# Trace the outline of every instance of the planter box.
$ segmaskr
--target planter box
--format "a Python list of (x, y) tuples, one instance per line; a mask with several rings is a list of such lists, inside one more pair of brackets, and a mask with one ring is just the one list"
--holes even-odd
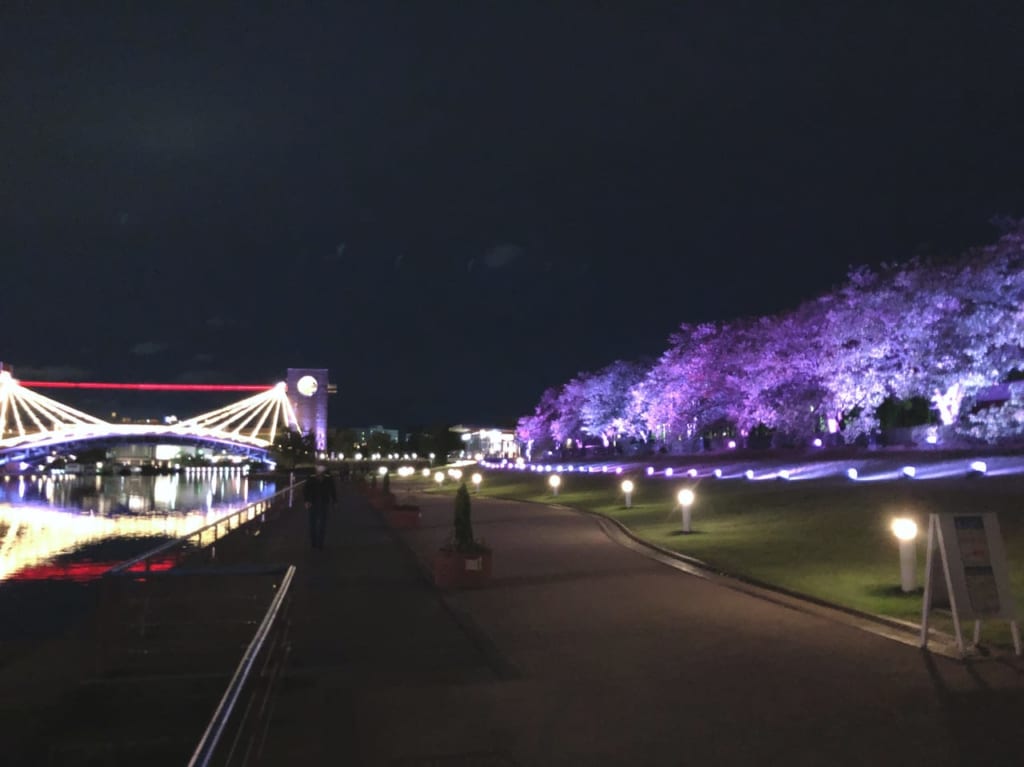
[(478, 588), (484, 585), (490, 577), (492, 568), (492, 552), (484, 551), (473, 553), (466, 553), (442, 550), (435, 555), (433, 571), (435, 584), (438, 588), (451, 589), (465, 589)]
[(419, 527), (421, 514), (418, 507), (405, 508), (399, 507), (396, 507), (384, 510), (385, 521), (389, 527), (396, 529), (414, 529)]
[(378, 492), (368, 494), (368, 499), (372, 507), (379, 511), (388, 511), (395, 507), (395, 496), (391, 493), (386, 493)]

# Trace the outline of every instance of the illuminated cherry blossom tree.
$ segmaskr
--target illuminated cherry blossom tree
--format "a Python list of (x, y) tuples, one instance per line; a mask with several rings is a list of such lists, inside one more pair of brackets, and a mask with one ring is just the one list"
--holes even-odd
[(1024, 372), (1024, 225), (1023, 221), (991, 246), (970, 251), (956, 262), (936, 265), (915, 260), (874, 270), (864, 267), (852, 270), (842, 287), (780, 315), (698, 325), (682, 325), (658, 360), (649, 366), (618, 361), (594, 373), (581, 373), (560, 388), (546, 391), (534, 414), (519, 421), (523, 439), (552, 439), (559, 443), (597, 436), (606, 444), (627, 435), (646, 440), (691, 444), (713, 424), (730, 424), (744, 433), (763, 426), (798, 442), (822, 431), (852, 437), (877, 429), (876, 409), (888, 399), (929, 398), (944, 425), (962, 420), (962, 432), (987, 440), (1024, 435), (1024, 405), (1014, 399), (989, 414), (962, 413), (965, 402), (971, 402), (982, 388)]

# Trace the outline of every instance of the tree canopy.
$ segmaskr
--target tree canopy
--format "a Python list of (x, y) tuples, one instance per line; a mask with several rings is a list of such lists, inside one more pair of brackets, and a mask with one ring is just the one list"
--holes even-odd
[(1024, 368), (1024, 220), (990, 246), (971, 250), (952, 262), (938, 264), (918, 259), (901, 264), (853, 268), (843, 285), (790, 311), (771, 316), (680, 326), (659, 358), (651, 364), (618, 360), (595, 372), (580, 372), (568, 382), (545, 390), (533, 412), (519, 420), (518, 435), (529, 446), (610, 446), (624, 439), (689, 445), (708, 430), (726, 424), (742, 437), (756, 430), (769, 430), (795, 441), (840, 434), (848, 439), (879, 429), (877, 410), (885, 403), (923, 398), (930, 402), (938, 421), (963, 435), (991, 441), (1024, 436), (1024, 397), (1016, 393), (986, 413), (975, 408), (975, 397), (983, 388), (1015, 379)]

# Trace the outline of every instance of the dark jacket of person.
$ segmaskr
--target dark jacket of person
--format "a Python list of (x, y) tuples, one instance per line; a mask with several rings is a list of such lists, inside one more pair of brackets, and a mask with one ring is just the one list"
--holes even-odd
[(327, 473), (313, 475), (306, 480), (303, 487), (303, 502), (310, 504), (313, 509), (325, 509), (336, 501), (336, 491), (333, 479)]

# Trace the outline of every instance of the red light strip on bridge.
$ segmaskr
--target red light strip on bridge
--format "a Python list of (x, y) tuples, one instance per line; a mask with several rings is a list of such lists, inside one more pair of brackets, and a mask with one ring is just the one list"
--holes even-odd
[(266, 391), (274, 387), (269, 385), (172, 384), (148, 383), (74, 382), (34, 381), (17, 381), (22, 386), (28, 388), (98, 389), (117, 390), (160, 391), (203, 391), (207, 392), (218, 391)]

